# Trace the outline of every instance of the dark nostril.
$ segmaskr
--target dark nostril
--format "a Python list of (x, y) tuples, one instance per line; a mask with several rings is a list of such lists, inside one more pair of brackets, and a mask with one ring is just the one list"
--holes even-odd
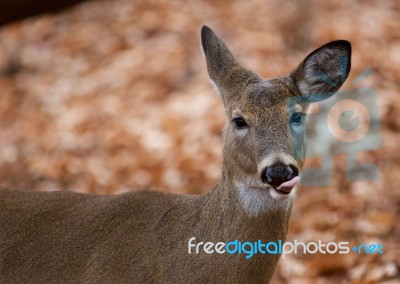
[(296, 176), (298, 176), (298, 168), (294, 166), (288, 166), (281, 164), (275, 164), (265, 169), (263, 173), (261, 178), (264, 183), (267, 183), (275, 187), (277, 187), (283, 183), (292, 179)]
[(299, 171), (297, 167), (292, 165), (291, 164), (290, 168), (292, 172), (291, 171), (291, 175), (290, 179), (295, 177), (299, 175)]

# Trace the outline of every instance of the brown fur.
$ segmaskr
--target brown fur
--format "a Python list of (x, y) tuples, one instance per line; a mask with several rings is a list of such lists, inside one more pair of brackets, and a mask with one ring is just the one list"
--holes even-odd
[[(296, 106), (287, 104), (287, 97), (310, 98), (318, 92), (334, 92), (341, 86), (350, 69), (350, 44), (345, 41), (338, 41), (327, 44), (309, 55), (292, 74), (266, 81), (240, 65), (222, 41), (207, 27), (202, 28), (202, 43), (210, 76), (216, 86), (225, 106), (228, 122), (224, 131), (224, 141), (222, 175), (214, 190), (205, 195), (189, 196), (150, 192), (135, 192), (112, 196), (100, 196), (86, 195), (70, 192), (36, 192), (0, 190), (0, 283), (44, 283), (48, 282), (67, 283), (265, 283), (271, 280), (279, 255), (255, 255), (250, 259), (245, 259), (244, 255), (214, 254), (188, 254), (188, 240), (195, 236), (197, 241), (228, 242), (237, 239), (241, 241), (276, 241), (285, 239), (294, 192), (286, 196), (274, 198), (271, 193), (275, 190), (261, 181), (259, 169), (277, 161), (301, 168), (305, 154), (304, 133), (290, 135), (289, 115)], [(245, 132), (236, 129), (230, 120), (239, 115), (246, 119), (249, 127)], [(312, 73), (318, 69), (329, 75), (336, 86), (329, 87)], [(341, 55), (349, 60), (341, 81), (337, 60)]]

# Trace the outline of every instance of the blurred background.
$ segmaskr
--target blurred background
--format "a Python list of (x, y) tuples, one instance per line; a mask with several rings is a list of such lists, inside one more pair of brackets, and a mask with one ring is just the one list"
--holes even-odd
[[(327, 187), (302, 187), (293, 209), (288, 241), (347, 241), (351, 244), (382, 243), (385, 253), (376, 255), (339, 254), (289, 255), (280, 261), (272, 283), (400, 283), (400, 138), (398, 134), (400, 127), (400, 1), (380, 1), (310, 0), (292, 1), (177, 1), (131, 1), (125, 0), (103, 1), (37, 1), (0, 1), (0, 6), (0, 186), (42, 191), (65, 190), (101, 194), (113, 194), (146, 188), (171, 192), (198, 194), (210, 191), (219, 178), (221, 159), (221, 136), (224, 120), (223, 107), (209, 81), (200, 44), (200, 30), (203, 23), (212, 27), (244, 65), (265, 77), (274, 77), (289, 72), (312, 50), (331, 40), (344, 39), (351, 41), (353, 46), (352, 69), (348, 82), (352, 81), (368, 67), (373, 72), (363, 84), (375, 90), (379, 108), (382, 143), (380, 148), (358, 154), (359, 159), (377, 165), (381, 171), (380, 180), (349, 182), (346, 177), (346, 155), (334, 156), (334, 184)], [(318, 165), (318, 159), (309, 159), (307, 165)], [(342, 89), (350, 88), (349, 82)]]

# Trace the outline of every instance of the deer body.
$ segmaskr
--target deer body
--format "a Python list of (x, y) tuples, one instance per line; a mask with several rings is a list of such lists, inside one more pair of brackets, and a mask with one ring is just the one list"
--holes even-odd
[[(72, 283), (267, 283), (272, 277), (279, 255), (267, 254), (257, 254), (248, 260), (241, 254), (224, 254), (188, 253), (188, 240), (194, 236), (197, 242), (227, 242), (235, 240), (254, 242), (258, 240), (265, 242), (285, 240), (291, 208), (305, 154), (305, 145), (303, 112), (308, 108), (306, 104), (286, 104), (289, 97), (309, 98), (318, 93), (333, 93), (341, 86), (350, 69), (350, 44), (344, 41), (332, 42), (313, 52), (289, 75), (270, 80), (262, 79), (239, 64), (221, 40), (207, 27), (202, 28), (202, 43), (207, 62), (208, 71), (224, 103), (228, 121), (224, 131), (224, 141), (222, 175), (220, 181), (210, 193), (197, 196), (168, 194), (155, 192), (135, 192), (112, 196), (97, 196), (66, 192), (55, 192), (49, 193), (0, 190), (0, 283), (43, 283), (47, 282)], [(316, 70), (324, 71), (335, 84), (330, 85), (313, 75)], [(342, 74), (336, 60), (342, 55), (349, 60)]]
[[(215, 210), (220, 200), (217, 189), (211, 193), (200, 196), (184, 196), (150, 192), (130, 193), (110, 197), (104, 196), (92, 196), (69, 192), (57, 192), (53, 194), (30, 192), (19, 193), (17, 201), (13, 191), (3, 190), (1, 201), (1, 252), (2, 258), (0, 283), (35, 283), (56, 280), (60, 283), (175, 283), (222, 282), (228, 281), (240, 282), (252, 280), (258, 282), (264, 282), (266, 273), (272, 274), (277, 258), (269, 259), (262, 256), (247, 260), (241, 255), (222, 255), (188, 254), (188, 240), (194, 236), (200, 241), (230, 241), (234, 238), (245, 240), (273, 240), (284, 239), (289, 214), (285, 211), (275, 212), (267, 218), (248, 218), (246, 213), (241, 210), (239, 204), (231, 203), (231, 209), (235, 213)], [(237, 231), (247, 225), (249, 221), (257, 229), (249, 233)], [(272, 230), (265, 230), (266, 224), (277, 226)], [(2, 212), (6, 211), (10, 212), (8, 217)]]

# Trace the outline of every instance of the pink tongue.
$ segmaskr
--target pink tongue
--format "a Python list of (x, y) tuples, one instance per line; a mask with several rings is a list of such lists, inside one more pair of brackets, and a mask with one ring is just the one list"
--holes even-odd
[(295, 185), (297, 185), (300, 179), (298, 176), (297, 176), (292, 179), (288, 181), (283, 183), (279, 186), (276, 189), (280, 191), (287, 192), (285, 193), (290, 193), (292, 189), (293, 189)]

